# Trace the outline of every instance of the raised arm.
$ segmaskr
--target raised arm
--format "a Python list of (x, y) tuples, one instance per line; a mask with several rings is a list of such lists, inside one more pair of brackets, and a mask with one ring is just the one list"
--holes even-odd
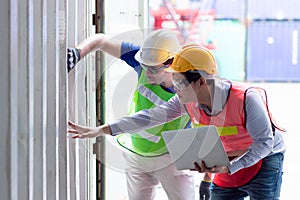
[(181, 105), (177, 96), (175, 96), (165, 103), (152, 109), (142, 110), (136, 113), (131, 115), (128, 117), (124, 117), (120, 119), (115, 122), (96, 127), (90, 127), (82, 126), (72, 123), (74, 122), (69, 122), (69, 127), (72, 128), (68, 130), (68, 134), (69, 133), (73, 134), (72, 138), (91, 138), (106, 134), (111, 135), (116, 135), (122, 133), (129, 133), (141, 131), (164, 123), (180, 117), (186, 113), (185, 108)]
[(76, 47), (80, 52), (80, 57), (82, 58), (86, 56), (88, 54), (94, 51), (99, 50), (103, 51), (115, 57), (120, 58), (121, 51), (120, 53), (121, 47), (121, 41), (109, 38), (104, 34), (103, 33), (99, 33), (91, 36), (87, 38), (78, 44)]
[(99, 50), (103, 51), (117, 58), (120, 58), (121, 54), (121, 47), (122, 41), (121, 41), (114, 39), (108, 38), (105, 34), (101, 33), (90, 36), (81, 42), (75, 47), (69, 47), (67, 50), (67, 66), (68, 72), (74, 68), (78, 62), (88, 54), (94, 51)]

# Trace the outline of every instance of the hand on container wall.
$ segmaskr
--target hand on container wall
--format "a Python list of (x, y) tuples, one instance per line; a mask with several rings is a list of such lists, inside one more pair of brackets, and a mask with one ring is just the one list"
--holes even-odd
[(99, 126), (95, 127), (83, 126), (76, 124), (70, 121), (68, 122), (69, 130), (68, 128), (68, 133), (72, 134), (72, 138), (74, 139), (79, 138), (94, 138), (105, 134), (110, 135), (112, 134), (110, 127), (108, 124), (106, 124)]

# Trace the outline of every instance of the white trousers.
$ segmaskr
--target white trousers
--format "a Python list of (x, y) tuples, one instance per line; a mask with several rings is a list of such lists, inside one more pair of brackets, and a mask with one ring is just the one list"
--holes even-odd
[(126, 161), (125, 172), (126, 170), (127, 184), (129, 200), (153, 200), (155, 196), (155, 186), (160, 182), (165, 191), (167, 195), (169, 200), (195, 200), (194, 181), (193, 176), (191, 171), (187, 170), (177, 170), (175, 166), (172, 162), (169, 153), (158, 157), (143, 157), (133, 153), (129, 152), (124, 152), (124, 156)]

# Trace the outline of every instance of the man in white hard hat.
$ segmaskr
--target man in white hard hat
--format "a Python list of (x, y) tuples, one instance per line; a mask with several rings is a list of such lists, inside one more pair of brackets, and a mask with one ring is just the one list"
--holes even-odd
[[(171, 74), (163, 70), (168, 67), (172, 62), (174, 55), (182, 49), (174, 31), (161, 29), (151, 32), (144, 41), (142, 47), (129, 43), (120, 41), (110, 38), (109, 39), (103, 34), (97, 34), (86, 39), (74, 48), (68, 48), (68, 71), (72, 70), (80, 59), (84, 57), (89, 53), (95, 50), (101, 50), (123, 60), (138, 73), (138, 83), (134, 94), (130, 113), (134, 113), (140, 110), (153, 108), (166, 102), (176, 94), (171, 80)], [(121, 134), (116, 136), (119, 144), (130, 151), (124, 153), (126, 164), (126, 171), (128, 194), (130, 200), (149, 200), (154, 199), (155, 193), (155, 186), (160, 182), (166, 193), (169, 199), (176, 200), (188, 200), (195, 199), (193, 177), (191, 171), (180, 171), (176, 169), (171, 160), (161, 136), (162, 131), (186, 128), (190, 125), (189, 116), (185, 115), (166, 123), (143, 131), (130, 134)]]
[(198, 45), (191, 45), (182, 49), (179, 53), (175, 55), (172, 65), (165, 70), (172, 72), (172, 81), (177, 91), (177, 95), (164, 104), (155, 108), (147, 110), (143, 110), (128, 117), (120, 119), (116, 122), (96, 127), (85, 127), (69, 122), (71, 128), (68, 132), (74, 134), (72, 138), (83, 138), (96, 137), (105, 134), (116, 134), (121, 131), (131, 130), (132, 131), (139, 131), (177, 118), (187, 113), (190, 117), (192, 121), (193, 127), (197, 127), (213, 125), (217, 128), (221, 140), (228, 157), (232, 161), (226, 166), (215, 166), (210, 168), (206, 167), (205, 163), (198, 164), (195, 159), (194, 168), (201, 173), (207, 172), (215, 174), (210, 189), (210, 200), (222, 200), (243, 199), (248, 196), (252, 199), (280, 199), (280, 192), (282, 181), (284, 153), (286, 149), (284, 140), (282, 134), (285, 130), (279, 126), (274, 119), (268, 107), (267, 94), (264, 89), (255, 87), (242, 83), (234, 82), (226, 79), (220, 78), (217, 74), (216, 60), (210, 51)]

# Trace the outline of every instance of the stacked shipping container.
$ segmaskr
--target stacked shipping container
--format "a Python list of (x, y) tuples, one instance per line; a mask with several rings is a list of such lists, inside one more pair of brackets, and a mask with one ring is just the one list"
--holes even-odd
[(248, 12), (247, 17), (253, 21), (248, 25), (247, 46), (247, 69), (246, 67), (247, 80), (252, 81), (300, 81), (299, 45), (300, 15), (298, 11), (300, 4), (300, 0), (291, 0), (287, 1), (279, 0), (269, 0), (261, 1), (258, 0), (254, 1), (248, 1)]
[(213, 52), (218, 60), (220, 76), (234, 80), (243, 81), (300, 81), (299, 46), (300, 12), (297, 11), (300, 5), (300, 0), (291, 0), (287, 1), (279, 0), (253, 0), (249, 1), (245, 0), (224, 0), (215, 2), (213, 8), (216, 14), (216, 18), (209, 32), (208, 40), (213, 42), (216, 48)]

